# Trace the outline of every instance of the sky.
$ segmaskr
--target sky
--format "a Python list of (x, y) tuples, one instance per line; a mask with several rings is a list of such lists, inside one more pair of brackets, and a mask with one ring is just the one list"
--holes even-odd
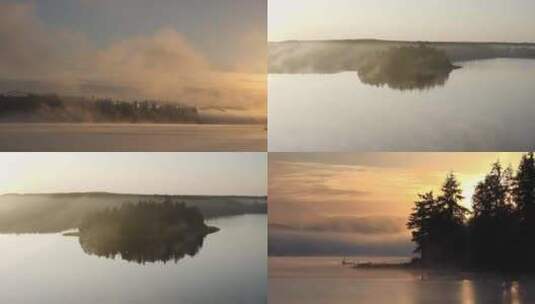
[(161, 99), (207, 107), (216, 106), (245, 115), (265, 116), (266, 27), (267, 11), (265, 0), (156, 0), (152, 1), (136, 0), (0, 0), (0, 90), (11, 89), (60, 93), (67, 95), (86, 95), (129, 99), (140, 98)]
[(0, 194), (11, 193), (44, 193), (67, 192), (86, 192), (99, 191), (121, 193), (150, 194), (204, 195), (266, 195), (267, 175), (267, 157), (265, 153), (0, 153)]
[(375, 255), (409, 255), (413, 247), (410, 241), (410, 232), (406, 229), (405, 224), (418, 194), (433, 190), (437, 194), (447, 174), (453, 172), (461, 183), (466, 200), (462, 203), (469, 208), (474, 188), (489, 170), (492, 163), (498, 160), (505, 166), (511, 165), (516, 169), (522, 153), (325, 153), (290, 153), (269, 153), (269, 190), (270, 255), (332, 255), (352, 254)]
[(535, 19), (533, 15), (535, 8), (535, 2), (530, 0), (421, 0), (291, 0), (268, 0), (268, 37), (270, 41), (330, 39), (351, 39), (368, 38), (402, 40), (457, 41), (482, 41), (535, 42)]

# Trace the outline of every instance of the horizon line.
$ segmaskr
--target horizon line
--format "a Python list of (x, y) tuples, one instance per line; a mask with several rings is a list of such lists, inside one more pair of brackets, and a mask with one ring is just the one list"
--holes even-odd
[(134, 193), (120, 192), (98, 191), (76, 191), (72, 192), (12, 192), (0, 193), (0, 197), (3, 196), (15, 195), (19, 196), (32, 195), (72, 195), (95, 194), (119, 195), (146, 196), (171, 196), (194, 197), (246, 197), (263, 198), (267, 198), (267, 194), (265, 195), (259, 195), (237, 194), (174, 194), (152, 193)]
[(382, 42), (402, 42), (409, 43), (414, 42), (437, 43), (441, 43), (446, 44), (446, 43), (469, 44), (467, 43), (476, 44), (505, 44), (520, 45), (524, 44), (535, 45), (535, 41), (530, 42), (526, 41), (520, 42), (509, 42), (487, 41), (477, 41), (457, 40), (459, 41), (451, 40), (445, 40), (441, 41), (437, 40), (408, 40), (394, 39), (372, 38), (337, 38), (333, 39), (296, 39), (274, 40), (268, 40), (268, 43), (274, 43), (297, 42), (340, 42), (359, 41)]

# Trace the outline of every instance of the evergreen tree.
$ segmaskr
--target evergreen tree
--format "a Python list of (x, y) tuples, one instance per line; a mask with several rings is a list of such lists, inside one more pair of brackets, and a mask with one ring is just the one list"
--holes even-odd
[(494, 269), (507, 269), (511, 257), (510, 252), (513, 245), (511, 237), (514, 227), (512, 212), (513, 212), (512, 199), (512, 169), (508, 168), (504, 170), (499, 162), (495, 162), (492, 166), (491, 170), (480, 183), (476, 186), (475, 192), (472, 199), (473, 203), (474, 216), (470, 223), (470, 256), (472, 265), (479, 268)]
[(446, 179), (442, 187), (442, 193), (439, 197), (434, 198), (431, 192), (419, 196), (419, 200), (415, 202), (415, 206), (407, 224), (408, 228), (412, 230), (413, 240), (417, 243), (417, 247), (416, 251), (420, 253), (423, 264), (430, 265), (460, 265), (464, 263), (466, 246), (466, 236), (465, 221), (468, 210), (460, 204), (463, 198), (459, 182), (453, 174), (449, 174)]
[(432, 229), (436, 211), (436, 201), (432, 191), (424, 194), (418, 194), (419, 200), (415, 201), (415, 206), (408, 220), (407, 226), (411, 231), (412, 239), (417, 245), (415, 252), (420, 254), (421, 260), (427, 264), (431, 257), (429, 255), (432, 250), (433, 242), (432, 238), (433, 236)]
[(443, 216), (444, 216), (453, 223), (458, 224), (464, 224), (466, 219), (466, 214), (470, 211), (459, 203), (464, 199), (462, 194), (462, 190), (458, 181), (454, 174), (450, 173), (446, 178), (441, 189), (442, 194), (438, 199), (438, 207), (441, 211)]
[(499, 162), (495, 162), (492, 166), (491, 170), (485, 177), (483, 181), (479, 182), (475, 189), (475, 192), (472, 199), (473, 203), (473, 210), (475, 218), (500, 216), (509, 214), (512, 210), (513, 206), (512, 205), (512, 169), (508, 168), (504, 170)]
[(517, 262), (517, 267), (521, 267), (525, 270), (535, 270), (535, 246), (533, 243), (533, 234), (535, 231), (535, 162), (534, 155), (532, 152), (522, 156), (517, 173), (514, 179), (513, 196), (517, 208), (516, 215), (519, 223), (517, 228), (513, 237), (516, 241), (513, 249), (515, 254), (514, 261)]
[(521, 220), (524, 222), (535, 222), (535, 161), (533, 151), (522, 157), (517, 173), (514, 180), (514, 188), (513, 192), (514, 196), (514, 200), (517, 206)]

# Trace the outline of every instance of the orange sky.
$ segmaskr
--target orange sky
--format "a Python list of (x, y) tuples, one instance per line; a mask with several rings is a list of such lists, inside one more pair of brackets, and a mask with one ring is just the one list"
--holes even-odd
[[(0, 29), (0, 40), (4, 42), (0, 53), (0, 80), (9, 80), (9, 85), (0, 89), (4, 91), (18, 90), (33, 93), (53, 93), (70, 96), (106, 97), (132, 100), (155, 99), (198, 106), (205, 115), (226, 118), (255, 118), (257, 122), (266, 120), (266, 4), (261, 1), (240, 0), (234, 1), (212, 1), (212, 5), (199, 5), (190, 1), (158, 1), (154, 2), (119, 0), (93, 2), (89, 8), (85, 1), (59, 1), (45, 2), (25, 0), (16, 2), (0, 3)], [(185, 14), (197, 18), (183, 18)], [(218, 26), (212, 22), (222, 22)]]
[(270, 223), (282, 223), (297, 218), (302, 218), (305, 222), (309, 217), (320, 216), (386, 216), (407, 217), (418, 194), (431, 190), (438, 191), (446, 175), (452, 170), (457, 176), (462, 184), (466, 198), (465, 204), (469, 206), (474, 187), (489, 170), (491, 163), (499, 159), (505, 165), (512, 164), (515, 169), (522, 154), (518, 153), (357, 153), (353, 154), (339, 153), (300, 155), (282, 154), (269, 155), (269, 179)]
[(269, 153), (268, 190), (269, 214), (269, 255), (385, 255), (408, 256), (414, 248), (405, 224), (418, 193), (430, 191), (438, 192), (447, 174), (453, 171), (461, 183), (466, 197), (464, 204), (469, 207), (474, 187), (490, 169), (490, 164), (499, 159), (506, 167), (510, 164), (516, 169), (522, 153), (301, 153)]

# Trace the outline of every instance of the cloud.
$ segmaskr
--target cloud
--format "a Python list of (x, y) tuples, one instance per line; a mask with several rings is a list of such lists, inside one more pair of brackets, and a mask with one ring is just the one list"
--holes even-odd
[(383, 216), (331, 216), (329, 217), (321, 217), (309, 220), (303, 223), (289, 224), (284, 224), (279, 227), (284, 227), (288, 230), (302, 231), (319, 232), (352, 233), (375, 235), (388, 234), (393, 234), (406, 232), (405, 224), (407, 219), (403, 217)]
[(274, 161), (270, 163), (270, 189), (275, 199), (279, 198), (300, 200), (305, 201), (320, 201), (327, 200), (331, 202), (346, 200), (352, 201), (358, 198), (364, 197), (368, 195), (369, 191), (364, 191), (350, 184), (346, 181), (341, 181), (339, 176), (346, 175), (354, 175), (362, 172), (366, 169), (360, 166), (326, 165), (317, 163)]
[(96, 47), (84, 35), (64, 29), (51, 28), (44, 25), (37, 16), (33, 4), (0, 4), (0, 79), (23, 82), (33, 81), (36, 85), (26, 88), (30, 90), (45, 87), (47, 92), (74, 95), (84, 95), (131, 99), (158, 99), (205, 107), (208, 115), (217, 116), (266, 118), (266, 75), (247, 71), (228, 71), (218, 70), (175, 29), (164, 27), (150, 34), (126, 37), (103, 47)]
[(36, 15), (34, 6), (30, 4), (0, 3), (0, 47), (0, 72), (3, 77), (12, 79), (21, 78), (30, 78), (43, 77), (51, 74), (56, 77), (69, 72), (66, 68), (81, 58), (85, 45), (84, 38), (80, 35), (67, 30), (51, 30), (45, 27), (39, 20)]
[(271, 256), (316, 256), (320, 255), (339, 256), (361, 255), (372, 256), (407, 256), (411, 254), (414, 249), (414, 245), (410, 241), (409, 235), (399, 235), (388, 237), (376, 238), (342, 235), (335, 235), (327, 233), (290, 231), (281, 229), (270, 229), (268, 239), (268, 254)]

